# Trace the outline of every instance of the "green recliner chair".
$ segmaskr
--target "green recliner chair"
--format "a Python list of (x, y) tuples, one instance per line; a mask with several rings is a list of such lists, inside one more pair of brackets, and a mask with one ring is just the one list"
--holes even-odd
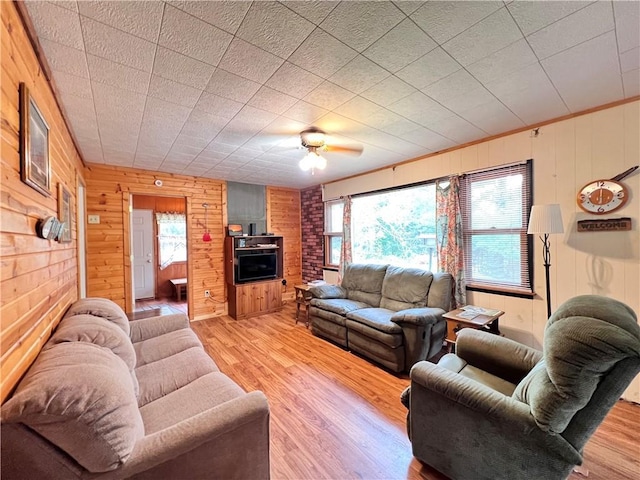
[(508, 339), (478, 330), (466, 329), (459, 332), (455, 354), (446, 354), (437, 365), (422, 360), (410, 371), (411, 385), (402, 394), (401, 400), (409, 410), (407, 424), (414, 457), (455, 480), (506, 479), (562, 479), (567, 477), (575, 466), (583, 463), (582, 451), (587, 441), (640, 370), (640, 330), (635, 312), (621, 302), (601, 296), (586, 295), (567, 300), (550, 318), (545, 329), (543, 353)]

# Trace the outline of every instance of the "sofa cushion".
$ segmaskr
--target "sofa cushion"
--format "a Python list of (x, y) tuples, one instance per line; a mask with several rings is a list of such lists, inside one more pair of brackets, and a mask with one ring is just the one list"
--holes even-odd
[(162, 335), (138, 342), (133, 345), (137, 359), (137, 367), (158, 361), (194, 347), (202, 347), (202, 344), (194, 332), (189, 328), (185, 328), (169, 332)]
[(145, 428), (146, 435), (150, 435), (183, 421), (223, 403), (246, 394), (241, 388), (225, 375), (218, 372), (213, 372), (205, 375), (170, 393), (147, 404), (140, 409)]
[(438, 361), (438, 366), (458, 374), (482, 384), (491, 389), (499, 392), (507, 396), (511, 396), (517, 386), (510, 382), (467, 363), (466, 361), (454, 354), (446, 354)]
[(125, 363), (109, 349), (85, 342), (65, 342), (41, 351), (14, 394), (2, 407), (3, 422), (24, 424), (44, 437), (64, 451), (90, 472), (104, 472), (118, 468), (129, 458), (138, 440), (144, 436), (144, 428), (134, 392), (129, 371)]
[(382, 308), (367, 308), (352, 312), (347, 315), (347, 319), (362, 324), (379, 331), (389, 334), (402, 334), (402, 329), (398, 324), (391, 322), (391, 317), (397, 312)]
[(380, 303), (382, 285), (388, 265), (361, 264), (351, 264), (346, 266), (341, 286), (348, 291), (347, 297), (354, 301), (366, 303), (368, 306), (379, 307)]
[(193, 347), (176, 354), (142, 366), (135, 369), (136, 375), (140, 384), (139, 406), (143, 406), (157, 399), (181, 388), (200, 377), (210, 373), (219, 371), (212, 359), (201, 347)]
[(92, 315), (84, 314), (78, 314), (71, 316), (65, 316), (61, 321), (44, 348), (47, 349), (64, 342), (86, 342), (95, 344), (109, 349), (123, 360), (131, 371), (136, 367), (136, 353), (132, 344), (129, 338), (119, 326), (103, 318)]
[(328, 311), (345, 316), (350, 312), (365, 308), (370, 308), (370, 304), (347, 299), (311, 299), (311, 306), (320, 309)]
[(189, 328), (189, 321), (187, 317), (184, 313), (179, 313), (175, 314), (169, 314), (129, 321), (130, 329), (130, 336), (133, 343), (135, 343), (165, 334), (174, 331)]
[(408, 268), (389, 266), (386, 271), (382, 285), (380, 307), (396, 311), (412, 308), (418, 308), (426, 306), (430, 286), (433, 280), (433, 274), (425, 270), (414, 268)]
[(86, 298), (76, 301), (67, 311), (64, 317), (68, 317), (80, 314), (88, 314), (103, 318), (116, 324), (129, 336), (130, 332), (129, 320), (121, 307), (111, 300), (102, 298)]
[(313, 297), (323, 299), (329, 299), (333, 298), (336, 299), (340, 298), (343, 299), (347, 298), (347, 292), (343, 287), (336, 285), (327, 284), (323, 285), (315, 286), (309, 289), (309, 293), (311, 293)]

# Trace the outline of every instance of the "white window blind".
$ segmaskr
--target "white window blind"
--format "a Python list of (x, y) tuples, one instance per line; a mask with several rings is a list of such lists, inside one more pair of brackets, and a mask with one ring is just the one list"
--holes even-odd
[(531, 159), (525, 163), (465, 175), (461, 183), (461, 194), (465, 259), (465, 277), (468, 288), (472, 289), (504, 291), (519, 294), (532, 294), (532, 284), (531, 238), (527, 235), (528, 218), (532, 201), (531, 168)]

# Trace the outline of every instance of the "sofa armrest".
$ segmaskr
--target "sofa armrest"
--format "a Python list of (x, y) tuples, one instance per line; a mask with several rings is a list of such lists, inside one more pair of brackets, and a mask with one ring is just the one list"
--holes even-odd
[(390, 320), (395, 323), (401, 326), (406, 325), (424, 326), (436, 323), (443, 318), (442, 315), (446, 312), (439, 308), (434, 308), (424, 307), (422, 308), (414, 308), (402, 310), (395, 313)]
[(542, 358), (542, 352), (510, 339), (479, 330), (471, 329), (463, 329), (458, 332), (456, 344), (456, 355), (471, 365), (515, 384), (519, 383)]
[(133, 343), (135, 343), (159, 336), (167, 333), (185, 328), (189, 328), (189, 321), (186, 315), (179, 313), (152, 317), (130, 321), (130, 336)]
[(314, 298), (325, 299), (347, 299), (347, 291), (343, 287), (336, 285), (321, 285), (310, 288), (309, 291), (312, 294)]
[[(501, 430), (499, 437), (507, 445), (522, 445), (524, 437), (531, 450), (524, 453), (528, 456), (539, 449), (547, 450), (573, 465), (582, 463), (582, 455), (560, 435), (550, 435), (539, 428), (530, 412), (529, 406), (473, 380), (426, 361), (416, 363), (411, 370), (410, 416), (417, 415), (416, 421), (423, 430), (419, 433), (413, 418), (411, 427), (413, 444), (417, 435), (426, 435), (433, 438), (433, 442), (451, 445), (437, 436), (444, 432), (454, 433), (469, 428), (473, 433), (473, 440), (465, 435), (466, 442), (479, 441), (483, 438), (497, 440), (496, 428)], [(425, 421), (438, 425), (444, 429), (434, 428), (421, 424)], [(468, 424), (460, 425), (455, 417)], [(463, 449), (469, 448), (465, 442)]]
[(237, 479), (246, 478), (269, 479), (269, 407), (265, 395), (258, 390), (219, 405), (167, 428), (145, 437), (139, 441), (127, 462), (118, 471), (119, 479), (141, 474), (140, 478), (206, 478), (214, 473), (216, 477)]

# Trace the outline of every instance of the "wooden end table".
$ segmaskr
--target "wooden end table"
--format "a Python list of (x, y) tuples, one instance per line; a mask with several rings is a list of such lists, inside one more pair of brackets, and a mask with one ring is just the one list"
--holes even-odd
[(306, 319), (306, 327), (310, 326), (309, 325), (309, 312), (310, 302), (313, 297), (309, 291), (312, 285), (304, 284), (299, 285), (294, 285), (295, 290), (296, 312), (296, 319), (295, 323), (297, 324), (299, 318), (300, 310), (301, 305), (304, 305), (305, 309)]
[(493, 315), (488, 315), (480, 314), (472, 318), (466, 318), (458, 316), (466, 311), (462, 309), (456, 309), (443, 315), (447, 322), (447, 334), (445, 340), (448, 346), (449, 353), (454, 349), (457, 337), (457, 333), (463, 328), (486, 329), (493, 333), (499, 334), (499, 318), (506, 312), (500, 311)]

